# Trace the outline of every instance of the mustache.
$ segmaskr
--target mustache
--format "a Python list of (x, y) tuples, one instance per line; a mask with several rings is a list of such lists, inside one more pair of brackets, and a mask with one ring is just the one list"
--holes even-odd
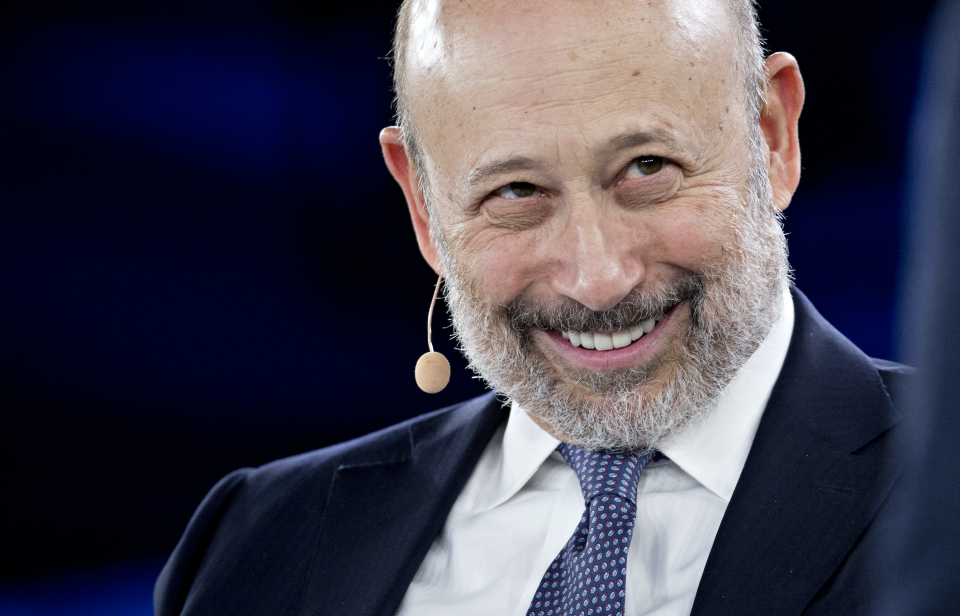
[(705, 284), (700, 276), (693, 274), (672, 282), (666, 287), (654, 290), (644, 290), (638, 286), (612, 308), (604, 311), (596, 311), (571, 298), (567, 298), (546, 302), (531, 301), (519, 298), (504, 307), (512, 329), (522, 336), (533, 329), (565, 331), (613, 331), (627, 329), (651, 318), (661, 318), (668, 310), (681, 301), (690, 300), (695, 309), (702, 304)]

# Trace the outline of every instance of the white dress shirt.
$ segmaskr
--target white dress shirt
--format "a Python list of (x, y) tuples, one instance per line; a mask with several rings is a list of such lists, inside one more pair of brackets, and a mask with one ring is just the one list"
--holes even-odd
[[(443, 530), (430, 549), (408, 589), (397, 614), (405, 616), (525, 615), (544, 573), (572, 535), (585, 509), (578, 477), (556, 450), (559, 442), (534, 423), (525, 412), (514, 403), (507, 423), (496, 432), (448, 516)], [(669, 460), (647, 466), (640, 474), (637, 502), (637, 517), (627, 563), (625, 616), (673, 616), (690, 614), (699, 582), (722, 518), (745, 463), (762, 414), (785, 358), (793, 327), (794, 311), (791, 297), (785, 292), (782, 315), (765, 340), (721, 395), (717, 406), (702, 423), (689, 426), (659, 447)]]

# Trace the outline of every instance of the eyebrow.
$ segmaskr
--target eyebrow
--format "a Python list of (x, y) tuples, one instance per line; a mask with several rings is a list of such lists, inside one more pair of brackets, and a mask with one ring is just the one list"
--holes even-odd
[(540, 166), (537, 161), (528, 157), (518, 156), (503, 160), (495, 161), (481, 165), (473, 170), (472, 170), (467, 179), (467, 183), (474, 186), (482, 183), (489, 178), (518, 171), (534, 169)]
[(663, 143), (672, 148), (676, 148), (678, 144), (675, 138), (666, 131), (658, 129), (652, 130), (626, 133), (622, 133), (612, 138), (603, 149), (605, 152), (610, 153), (617, 151), (650, 143), (657, 142)]
[[(471, 171), (467, 179), (467, 185), (476, 186), (482, 184), (490, 178), (515, 172), (540, 168), (543, 164), (535, 159), (523, 156), (517, 156), (509, 158), (480, 165)], [(617, 135), (609, 140), (601, 149), (601, 155), (606, 158), (621, 150), (656, 142), (663, 143), (672, 149), (678, 148), (678, 144), (675, 138), (666, 131), (655, 129), (654, 130), (624, 133)]]

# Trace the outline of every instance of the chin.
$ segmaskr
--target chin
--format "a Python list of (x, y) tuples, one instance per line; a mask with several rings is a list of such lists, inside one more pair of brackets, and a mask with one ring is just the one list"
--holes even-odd
[(521, 387), (512, 398), (527, 412), (550, 427), (557, 439), (589, 449), (622, 452), (642, 452), (655, 448), (669, 436), (686, 425), (703, 417), (713, 408), (713, 396), (695, 387), (678, 372), (677, 365), (670, 361), (659, 361), (640, 370), (620, 370), (582, 375), (575, 379), (558, 375), (534, 391)]

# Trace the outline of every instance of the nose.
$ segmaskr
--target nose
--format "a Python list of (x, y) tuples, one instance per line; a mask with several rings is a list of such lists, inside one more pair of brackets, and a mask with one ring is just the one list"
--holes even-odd
[(597, 199), (591, 196), (582, 195), (570, 204), (566, 224), (557, 242), (558, 253), (551, 276), (551, 283), (555, 291), (577, 301), (593, 310), (599, 311), (611, 309), (642, 281), (645, 274), (645, 267), (638, 250), (640, 241), (635, 232)]

